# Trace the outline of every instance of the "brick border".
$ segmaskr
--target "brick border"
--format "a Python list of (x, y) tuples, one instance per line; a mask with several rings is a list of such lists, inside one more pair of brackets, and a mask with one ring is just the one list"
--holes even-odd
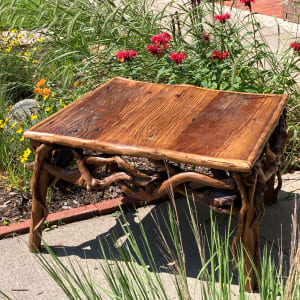
[[(48, 215), (47, 220), (49, 223), (49, 225), (55, 225), (60, 222), (67, 223), (84, 220), (93, 217), (107, 214), (112, 213), (118, 210), (120, 206), (123, 207), (137, 207), (141, 206), (141, 202), (139, 200), (135, 199), (121, 197), (119, 198), (111, 199), (99, 203), (93, 204), (88, 205), (61, 211), (54, 213)], [(13, 236), (16, 234), (24, 234), (29, 232), (31, 219), (29, 219), (22, 222), (13, 223), (7, 226), (0, 225), (0, 239)]]

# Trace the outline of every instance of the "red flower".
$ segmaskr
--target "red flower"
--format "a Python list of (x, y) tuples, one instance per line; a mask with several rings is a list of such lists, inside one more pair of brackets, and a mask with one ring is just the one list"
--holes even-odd
[(209, 42), (210, 35), (208, 34), (203, 34), (203, 39), (202, 37), (203, 41), (205, 41)]
[(171, 53), (170, 56), (170, 60), (173, 60), (176, 65), (179, 65), (185, 58), (185, 52), (180, 52), (182, 53), (177, 52), (175, 53)]
[(250, 6), (251, 4), (252, 1), (254, 4), (255, 0), (240, 0), (240, 2), (247, 6)]
[(153, 45), (148, 45), (147, 47), (147, 51), (153, 55), (159, 57), (162, 51), (163, 51), (161, 47), (160, 48), (159, 44), (154, 44), (156, 45), (151, 44)]
[(221, 54), (218, 50), (214, 50), (211, 55), (211, 56), (213, 59), (217, 59), (222, 60), (228, 57), (229, 56), (229, 52), (227, 51), (226, 51), (222, 53)]
[(171, 39), (171, 35), (167, 32), (163, 32), (151, 37), (151, 42), (155, 44), (164, 45), (166, 45)]
[(290, 48), (293, 48), (295, 52), (296, 51), (300, 51), (300, 42), (293, 42), (290, 44)]
[(227, 19), (230, 19), (230, 14), (228, 13), (223, 14), (225, 15), (216, 15), (215, 14), (214, 19), (220, 21), (220, 23), (224, 23)]
[(121, 63), (129, 61), (131, 58), (136, 56), (137, 54), (137, 52), (133, 50), (122, 50), (124, 51), (120, 51), (117, 53), (117, 57), (118, 59)]

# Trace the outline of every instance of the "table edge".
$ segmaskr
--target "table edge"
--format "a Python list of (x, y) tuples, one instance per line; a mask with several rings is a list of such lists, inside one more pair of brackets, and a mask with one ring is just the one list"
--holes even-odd
[(230, 171), (249, 172), (251, 169), (251, 164), (249, 161), (245, 160), (218, 158), (199, 155), (169, 150), (138, 146), (116, 145), (111, 143), (72, 137), (68, 137), (54, 134), (34, 132), (34, 131), (29, 130), (24, 132), (24, 137), (33, 140), (44, 143), (56, 144), (71, 147), (76, 147), (84, 149), (97, 151), (105, 153), (141, 157), (146, 157), (152, 159), (160, 160), (164, 159), (179, 162), (202, 166), (204, 167), (220, 169)]
[(271, 135), (277, 126), (279, 122), (279, 119), (283, 112), (286, 106), (288, 99), (288, 95), (281, 94), (282, 97), (280, 102), (278, 106), (281, 106), (280, 109), (277, 109), (270, 120), (269, 123), (267, 130), (264, 130), (264, 134), (261, 135), (258, 140), (255, 147), (252, 150), (248, 157), (248, 161), (250, 162), (250, 168), (252, 169), (257, 160), (260, 156), (263, 150)]

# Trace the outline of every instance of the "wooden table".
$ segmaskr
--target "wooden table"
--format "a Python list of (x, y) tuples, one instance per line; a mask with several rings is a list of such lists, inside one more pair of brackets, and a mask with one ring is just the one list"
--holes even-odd
[[(264, 202), (275, 201), (281, 186), (281, 177), (280, 172), (286, 138), (284, 108), (287, 101), (287, 95), (268, 95), (218, 91), (186, 85), (170, 85), (146, 83), (119, 78), (113, 78), (63, 109), (37, 124), (24, 133), (24, 137), (31, 139), (31, 144), (35, 152), (35, 160), (32, 181), (32, 215), (29, 248), (40, 247), (42, 226), (47, 217), (46, 196), (48, 185), (55, 180), (62, 179), (90, 190), (102, 190), (114, 183), (119, 183), (124, 193), (130, 197), (149, 202), (165, 196), (171, 185), (175, 192), (183, 193), (185, 185), (196, 198), (205, 201), (214, 211), (238, 214), (238, 224), (232, 247), (235, 252), (241, 240), (247, 252), (257, 267), (259, 243), (259, 227), (264, 214)], [(148, 158), (159, 170), (151, 174), (137, 169), (127, 163), (121, 155)], [(245, 273), (251, 278), (246, 287), (249, 292), (255, 286), (254, 273), (249, 257), (245, 255)], [(180, 168), (181, 163), (209, 168), (205, 174)], [(97, 170), (109, 165), (107, 177), (103, 179), (96, 178)], [(88, 155), (87, 150), (96, 151), (99, 155)], [(75, 160), (78, 168), (67, 168)], [(273, 187), (277, 176), (277, 188)]]

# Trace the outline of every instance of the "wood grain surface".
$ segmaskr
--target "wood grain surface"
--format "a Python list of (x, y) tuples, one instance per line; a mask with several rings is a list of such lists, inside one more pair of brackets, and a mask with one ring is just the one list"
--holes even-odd
[(143, 156), (156, 159), (167, 159), (228, 170), (247, 171), (252, 168), (253, 164), (261, 152), (270, 135), (276, 126), (287, 101), (287, 95), (270, 95), (239, 93), (205, 89), (187, 85), (168, 85), (139, 82), (117, 77), (112, 79), (68, 106), (34, 126), (24, 133), (25, 137), (43, 142), (56, 143), (74, 147), (78, 147), (116, 154)]

